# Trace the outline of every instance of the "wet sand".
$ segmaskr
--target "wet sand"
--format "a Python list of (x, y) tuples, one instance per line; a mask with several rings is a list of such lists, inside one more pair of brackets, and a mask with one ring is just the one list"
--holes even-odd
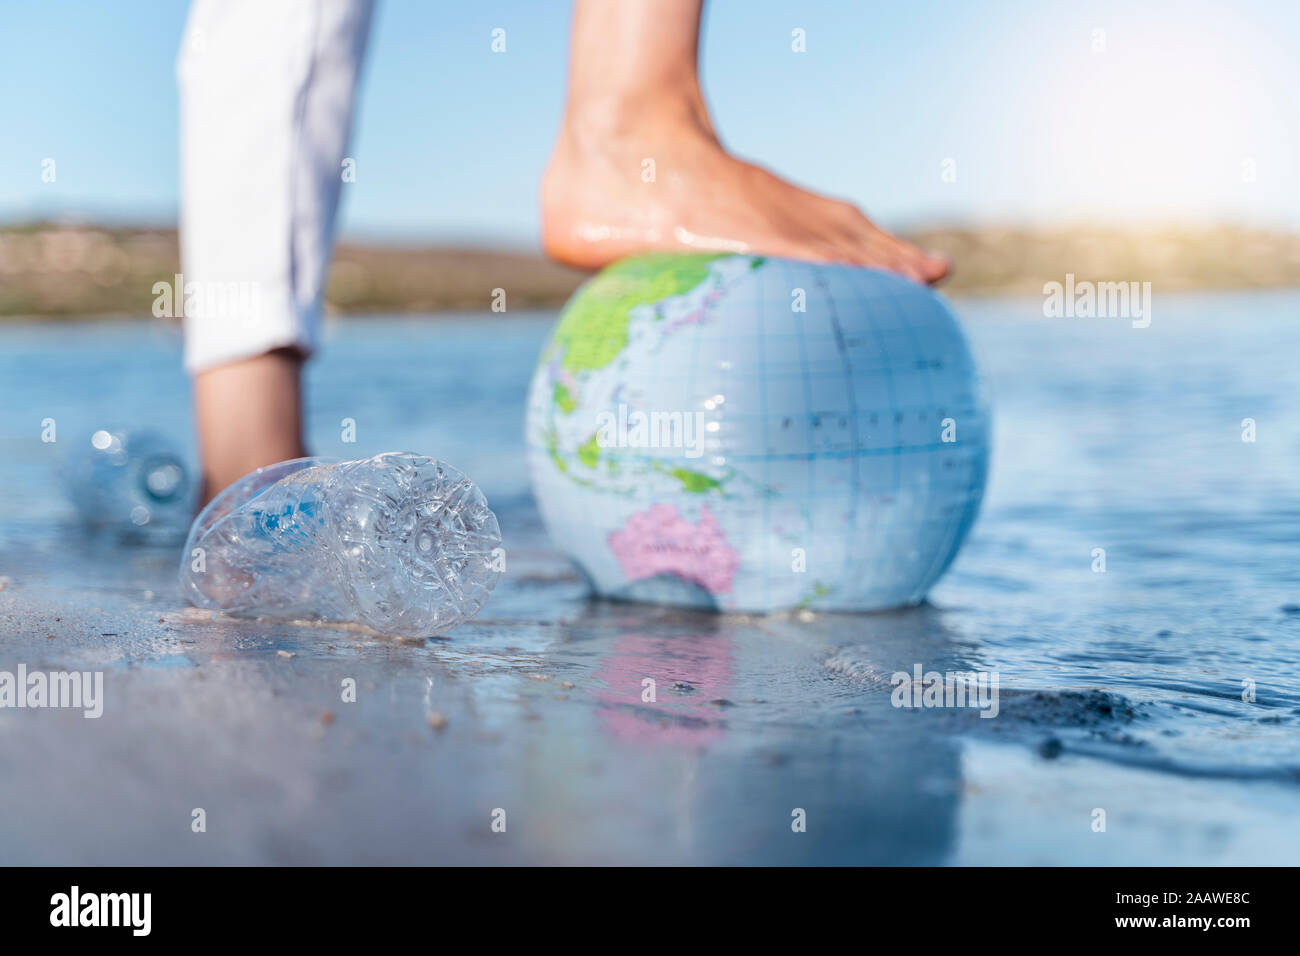
[[(239, 620), (179, 606), (170, 549), (136, 549), (110, 563), (92, 586), (42, 586), (40, 556), (0, 592), (6, 656), (45, 670), (101, 670), (105, 673), (104, 716), (91, 720), (69, 710), (0, 710), (0, 763), (8, 822), (0, 831), (0, 853), (12, 864), (616, 863), (1015, 863), (1288, 862), (1289, 850), (1270, 836), (1294, 811), (1285, 789), (1270, 798), (1251, 785), (1114, 765), (1069, 752), (1095, 735), (1122, 733), (1137, 717), (1099, 695), (1010, 694), (997, 721), (970, 713), (892, 708), (886, 676), (918, 659), (962, 663), (936, 608), (866, 617), (810, 616), (736, 618), (585, 601), (582, 585), (559, 557), (538, 541), (523, 549), (482, 616), (443, 640), (387, 640), (354, 628)], [(1108, 808), (1108, 833), (1092, 833), (1089, 814), (1099, 802)], [(195, 808), (205, 811), (206, 833), (190, 830)], [(807, 832), (791, 831), (797, 809), (806, 812)], [(655, 680), (655, 702), (642, 700), (646, 677)], [(347, 679), (355, 680), (356, 702), (342, 700)], [(493, 832), (502, 809), (506, 832)]]

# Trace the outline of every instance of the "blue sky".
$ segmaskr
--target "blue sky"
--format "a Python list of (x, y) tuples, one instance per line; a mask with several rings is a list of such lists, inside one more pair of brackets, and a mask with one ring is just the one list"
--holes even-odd
[[(808, 186), (851, 199), (888, 227), (950, 222), (1242, 222), (1300, 228), (1300, 5), (1289, 0), (1056, 3), (985, 0), (890, 4), (831, 0), (716, 0), (706, 11), (703, 78), (720, 132), (730, 148)], [(359, 177), (345, 189), (344, 232), (355, 236), (532, 243), (537, 227), (536, 188), (562, 108), (570, 8), (564, 0), (380, 1), (353, 144)], [(174, 217), (177, 203), (175, 54), (188, 6), (180, 0), (125, 0), (113, 4), (67, 0), (5, 0), (0, 37), (0, 222), (54, 214), (156, 224)], [(41, 160), (49, 156), (59, 164), (56, 184), (41, 183)], [(507, 29), (507, 53), (489, 51), (492, 28)], [(807, 53), (791, 52), (791, 29), (806, 30)], [(1105, 52), (1094, 52), (1094, 30), (1104, 30)], [(950, 158), (955, 182), (940, 175)]]

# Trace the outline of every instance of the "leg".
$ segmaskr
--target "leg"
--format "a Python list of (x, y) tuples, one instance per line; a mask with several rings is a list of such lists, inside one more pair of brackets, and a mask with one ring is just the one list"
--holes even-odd
[(303, 454), (299, 372), (303, 360), (316, 349), (323, 292), (332, 250), (333, 231), (356, 88), (370, 20), (371, 0), (197, 0), (190, 15), (178, 65), (181, 99), (182, 243), (185, 309), (186, 367), (192, 375), (206, 501), (248, 470)]
[(295, 349), (280, 349), (197, 372), (194, 377), (195, 410), (200, 454), (203, 465), (201, 498), (205, 503), (221, 490), (258, 467), (307, 455), (302, 440), (300, 373), (303, 355)]
[[(933, 282), (947, 273), (947, 263), (879, 229), (852, 205), (812, 193), (727, 153), (715, 134), (699, 84), (697, 68), (699, 27), (703, 0), (576, 0), (568, 100), (563, 124), (542, 186), (543, 242), (548, 253), (563, 262), (594, 269), (624, 255), (650, 249), (750, 251), (820, 261), (835, 261), (889, 268), (921, 281)], [(643, 160), (655, 160), (655, 181), (643, 181)]]

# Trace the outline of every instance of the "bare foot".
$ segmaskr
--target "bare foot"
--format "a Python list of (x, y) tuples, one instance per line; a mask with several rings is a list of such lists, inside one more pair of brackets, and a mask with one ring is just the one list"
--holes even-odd
[(738, 251), (887, 268), (922, 282), (934, 282), (947, 275), (949, 263), (879, 229), (853, 205), (809, 192), (725, 152), (703, 113), (679, 110), (662, 115), (641, 115), (630, 128), (579, 117), (566, 120), (544, 179), (542, 192), (543, 244), (548, 255), (564, 263), (596, 269), (618, 258), (649, 249), (687, 251)]
[(809, 192), (726, 152), (716, 136), (699, 86), (698, 57), (702, 0), (575, 0), (568, 100), (564, 121), (542, 187), (542, 241), (547, 254), (568, 264), (595, 269), (625, 255), (650, 250), (750, 252), (891, 269), (922, 282), (935, 282), (948, 273), (949, 263), (877, 228), (854, 205)]

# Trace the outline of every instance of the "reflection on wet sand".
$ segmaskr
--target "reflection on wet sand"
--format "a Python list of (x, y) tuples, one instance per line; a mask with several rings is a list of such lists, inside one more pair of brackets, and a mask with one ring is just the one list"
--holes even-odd
[[(724, 616), (594, 602), (545, 653), (547, 670), (571, 672), (580, 661), (594, 684), (583, 722), (597, 731), (575, 731), (580, 746), (547, 749), (547, 760), (531, 767), (548, 782), (523, 781), (525, 792), (546, 792), (554, 851), (563, 857), (580, 856), (573, 844), (601, 838), (624, 842), (635, 832), (643, 861), (711, 862), (938, 863), (950, 850), (960, 789), (958, 746), (927, 713), (892, 708), (887, 686), (845, 677), (824, 663), (852, 648), (859, 674), (909, 668), (919, 652), (941, 666), (961, 663), (954, 641), (933, 609), (874, 616), (820, 616), (813, 620)], [(593, 763), (624, 797), (610, 804), (608, 787), (591, 788)], [(653, 834), (653, 852), (642, 841)]]

